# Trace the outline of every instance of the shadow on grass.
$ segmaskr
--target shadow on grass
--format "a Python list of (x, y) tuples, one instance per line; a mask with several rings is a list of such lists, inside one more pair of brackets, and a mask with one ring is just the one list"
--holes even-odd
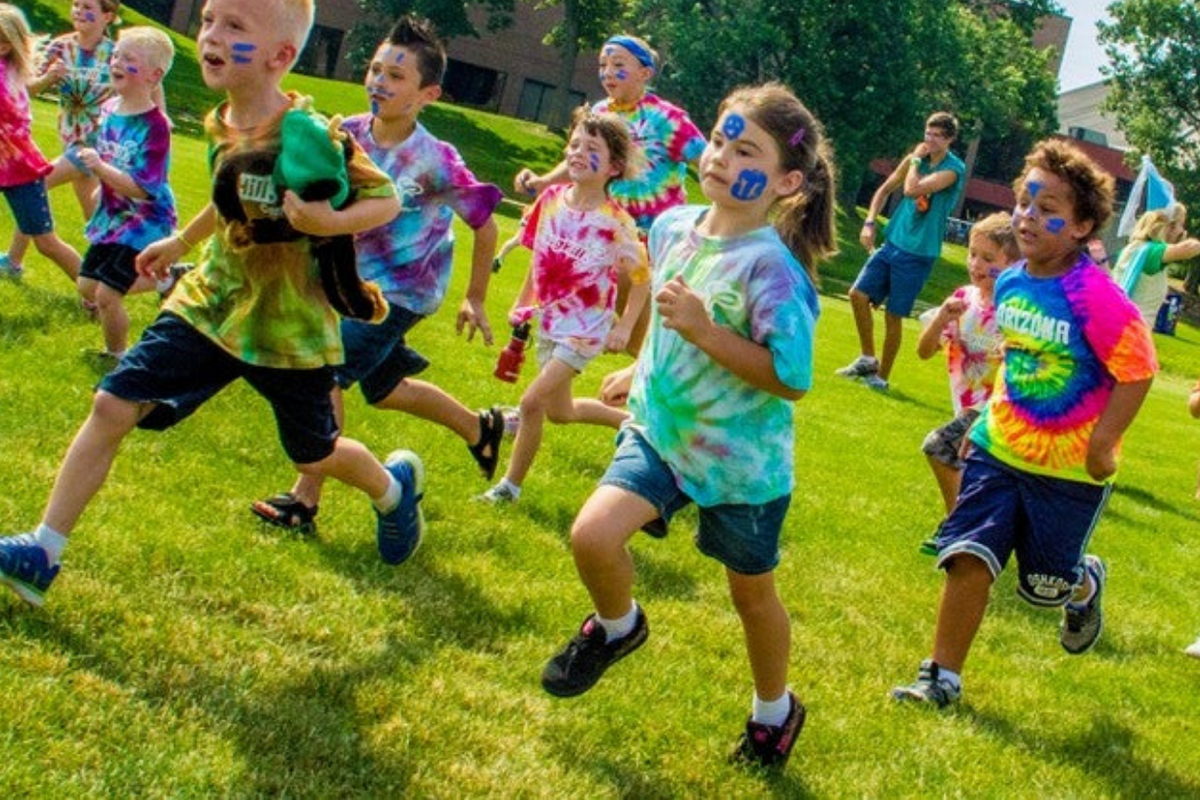
[(26, 295), (29, 307), (34, 310), (30, 313), (11, 314), (0, 310), (0, 341), (12, 342), (27, 341), (30, 333), (47, 333), (61, 326), (65, 321), (80, 322), (86, 318), (75, 293), (68, 294), (22, 284), (19, 289)]
[[(1156, 511), (1172, 514), (1183, 519), (1195, 522), (1200, 521), (1200, 515), (1191, 509), (1184, 509), (1179, 506), (1167, 502), (1152, 493), (1140, 488), (1116, 483), (1113, 492), (1119, 495), (1141, 505)], [(1111, 512), (1111, 505), (1105, 512)]]
[(1200, 795), (1200, 781), (1173, 774), (1139, 756), (1136, 737), (1133, 731), (1106, 715), (1084, 720), (1076, 719), (1061, 727), (1073, 730), (1056, 736), (1060, 726), (1041, 726), (1032, 730), (1022, 730), (1006, 719), (977, 712), (972, 709), (963, 709), (974, 725), (991, 736), (1000, 738), (1042, 760), (1060, 761), (1089, 776), (1095, 785), (1095, 794), (1102, 796), (1184, 797)]

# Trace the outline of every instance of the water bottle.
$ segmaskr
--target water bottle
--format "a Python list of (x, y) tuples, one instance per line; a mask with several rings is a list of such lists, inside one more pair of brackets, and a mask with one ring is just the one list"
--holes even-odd
[(500, 353), (494, 373), (495, 377), (506, 382), (515, 383), (518, 379), (525, 356), (524, 352), (527, 344), (530, 332), (530, 324), (526, 322), (513, 327), (510, 341)]

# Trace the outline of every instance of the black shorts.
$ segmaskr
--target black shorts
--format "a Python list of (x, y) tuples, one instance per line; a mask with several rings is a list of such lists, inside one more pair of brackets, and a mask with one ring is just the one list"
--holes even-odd
[(94, 280), (107, 286), (122, 294), (126, 294), (138, 278), (135, 263), (139, 251), (126, 245), (111, 243), (92, 245), (87, 251), (80, 268), (80, 277)]

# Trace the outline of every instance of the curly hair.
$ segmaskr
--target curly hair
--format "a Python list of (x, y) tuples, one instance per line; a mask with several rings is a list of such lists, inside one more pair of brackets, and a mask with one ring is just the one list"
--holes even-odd
[(1061, 139), (1048, 139), (1038, 143), (1025, 159), (1025, 168), (1013, 184), (1014, 191), (1019, 194), (1029, 172), (1035, 167), (1052, 174), (1064, 181), (1071, 189), (1074, 215), (1077, 221), (1091, 221), (1093, 225), (1092, 234), (1101, 230), (1112, 216), (1115, 190), (1115, 180), (1080, 149)]

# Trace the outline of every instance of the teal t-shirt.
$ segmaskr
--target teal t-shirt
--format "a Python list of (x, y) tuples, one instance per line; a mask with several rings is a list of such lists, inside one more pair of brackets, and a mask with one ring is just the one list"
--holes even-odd
[(940, 255), (947, 220), (955, 207), (966, 183), (964, 162), (952, 152), (948, 151), (945, 157), (936, 167), (932, 167), (927, 159), (923, 159), (918, 169), (922, 176), (946, 170), (954, 171), (956, 177), (955, 182), (930, 196), (927, 211), (920, 212), (916, 198), (904, 197), (889, 221), (884, 238), (894, 246), (910, 254), (934, 258)]

